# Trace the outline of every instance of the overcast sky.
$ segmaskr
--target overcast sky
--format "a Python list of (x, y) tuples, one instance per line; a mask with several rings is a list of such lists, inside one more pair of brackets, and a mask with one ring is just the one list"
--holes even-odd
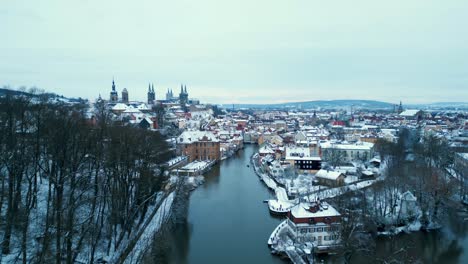
[(468, 101), (468, 0), (394, 0), (390, 1), (282, 0), (239, 0), (233, 1), (211, 0), (135, 0), (131, 1), (101, 0), (0, 0), (0, 86), (36, 86), (62, 95), (94, 99), (100, 94), (107, 99), (114, 76), (119, 93), (125, 86), (129, 91), (130, 99), (144, 99), (149, 81), (154, 83), (157, 99), (164, 96), (168, 87), (178, 94), (182, 83), (186, 84), (190, 97), (197, 97), (203, 102), (226, 103), (269, 103), (326, 99), (371, 99), (395, 102), (413, 103), (443, 101)]

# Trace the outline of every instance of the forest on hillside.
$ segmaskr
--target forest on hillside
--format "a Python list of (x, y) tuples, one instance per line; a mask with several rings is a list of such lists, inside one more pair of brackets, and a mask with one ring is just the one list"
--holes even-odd
[(94, 263), (114, 252), (121, 251), (128, 239), (144, 222), (150, 210), (154, 210), (168, 193), (164, 191), (165, 178), (160, 165), (169, 159), (172, 155), (163, 137), (157, 132), (117, 124), (113, 122), (104, 104), (97, 104), (93, 110), (96, 122), (90, 122), (88, 105), (84, 103), (70, 103), (51, 100), (47, 94), (14, 94), (6, 93), (0, 97), (0, 262), (35, 263), (72, 263), (77, 262)]

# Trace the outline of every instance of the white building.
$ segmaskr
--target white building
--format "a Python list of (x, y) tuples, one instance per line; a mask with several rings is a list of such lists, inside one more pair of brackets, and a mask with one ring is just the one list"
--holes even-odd
[(358, 142), (353, 144), (345, 143), (333, 143), (329, 141), (321, 142), (320, 145), (322, 151), (323, 157), (327, 157), (330, 151), (336, 150), (341, 152), (341, 157), (343, 162), (360, 161), (367, 161), (373, 157), (374, 151), (374, 144), (369, 142)]
[(309, 242), (313, 243), (316, 252), (327, 251), (339, 245), (340, 241), (341, 214), (334, 208), (326, 202), (316, 201), (318, 202), (306, 203), (301, 203), (293, 207), (288, 214), (288, 219), (287, 221), (289, 230), (296, 242), (302, 243)]

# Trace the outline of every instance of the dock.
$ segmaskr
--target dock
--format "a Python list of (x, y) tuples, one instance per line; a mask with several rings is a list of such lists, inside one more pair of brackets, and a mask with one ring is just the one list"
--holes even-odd
[(293, 249), (286, 249), (286, 253), (291, 261), (292, 263), (297, 264), (307, 264), (304, 260), (299, 254), (296, 250), (295, 248)]

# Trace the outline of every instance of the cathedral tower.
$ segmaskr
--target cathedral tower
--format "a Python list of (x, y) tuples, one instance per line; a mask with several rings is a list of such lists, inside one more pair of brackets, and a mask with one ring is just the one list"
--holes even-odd
[(113, 78), (112, 85), (112, 91), (110, 93), (110, 102), (115, 103), (118, 101), (118, 92), (117, 94), (115, 83)]

